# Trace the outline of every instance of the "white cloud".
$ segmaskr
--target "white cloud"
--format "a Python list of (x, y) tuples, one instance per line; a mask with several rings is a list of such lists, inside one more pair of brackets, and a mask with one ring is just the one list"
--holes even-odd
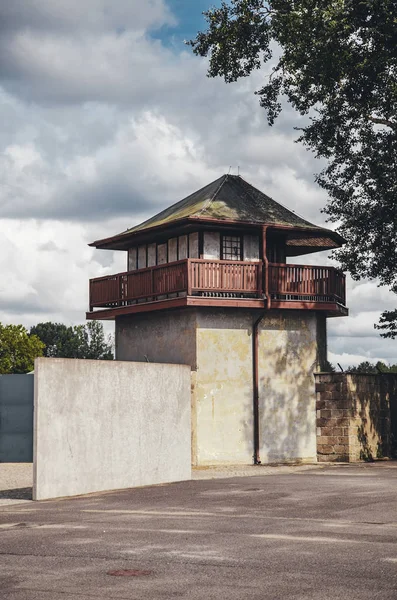
[[(275, 127), (270, 128), (253, 92), (260, 87), (262, 72), (240, 83), (226, 86), (222, 81), (205, 79), (206, 62), (195, 58), (183, 47), (170, 50), (148, 35), (149, 29), (174, 21), (165, 1), (109, 0), (32, 0), (28, 3), (16, 0), (0, 5), (0, 109), (3, 115), (0, 136), (0, 175), (3, 183), (0, 192), (0, 263), (3, 283), (0, 287), (0, 320), (31, 325), (44, 320), (82, 323), (87, 306), (88, 278), (125, 270), (125, 254), (92, 250), (86, 243), (126, 229), (228, 171), (230, 164), (236, 173), (238, 164), (243, 177), (308, 220), (324, 225), (324, 217), (320, 212), (327, 198), (313, 182), (313, 175), (321, 165), (295, 141), (293, 110), (287, 109)], [(394, 307), (395, 297), (372, 282), (348, 282), (348, 302), (353, 317), (329, 320), (329, 347), (334, 356), (350, 364), (374, 357), (397, 363), (396, 343), (381, 339), (373, 327), (381, 310)], [(324, 253), (297, 258), (296, 262), (333, 264)]]
[(329, 361), (333, 364), (337, 371), (340, 371), (339, 364), (343, 370), (347, 370), (349, 367), (356, 366), (363, 362), (369, 362), (375, 364), (380, 361), (386, 364), (390, 364), (386, 358), (377, 356), (370, 352), (366, 352), (362, 354), (357, 354), (344, 352), (341, 354), (337, 354), (329, 351)]
[(84, 311), (88, 309), (88, 277), (124, 270), (126, 265), (122, 253), (107, 253), (111, 261), (106, 267), (99, 262), (101, 254), (88, 247), (87, 230), (80, 224), (65, 224), (55, 221), (45, 221), (29, 220), (25, 221), (3, 220), (0, 224), (0, 245), (3, 250), (0, 254), (0, 269), (3, 275), (0, 287), (0, 321), (13, 322), (20, 322), (26, 326), (30, 326), (42, 320), (80, 322), (84, 320)]
[(89, 31), (93, 30), (98, 32), (109, 29), (126, 29), (143, 30), (158, 25), (175, 23), (175, 18), (169, 10), (164, 0), (146, 0), (142, 2), (127, 0), (87, 0), (83, 2), (77, 0), (42, 0), (14, 0), (10, 2), (3, 2), (0, 7), (0, 20), (3, 29), (8, 31), (23, 30), (32, 30)]
[(38, 102), (67, 104), (94, 101), (125, 103), (136, 106), (144, 101), (154, 92), (159, 94), (174, 95), (177, 89), (186, 89), (193, 80), (190, 65), (195, 59), (184, 53), (177, 57), (170, 51), (161, 46), (161, 42), (150, 40), (142, 33), (129, 31), (121, 35), (113, 32), (81, 34), (61, 34), (57, 32), (43, 33), (37, 31), (23, 30), (12, 37), (6, 36), (0, 41), (0, 70), (5, 74), (4, 85), (10, 91), (24, 98)]

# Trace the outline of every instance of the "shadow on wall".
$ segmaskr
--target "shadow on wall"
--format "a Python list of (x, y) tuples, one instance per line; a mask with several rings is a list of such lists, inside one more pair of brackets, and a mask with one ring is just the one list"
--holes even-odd
[[(287, 317), (280, 315), (265, 322), (259, 338), (259, 408), (260, 458), (262, 463), (306, 461), (310, 462), (316, 460), (316, 423), (314, 374), (318, 361), (317, 350), (316, 315), (291, 315)], [(250, 422), (251, 429), (246, 428), (247, 435), (253, 440), (253, 426)]]
[(320, 373), (316, 375), (317, 409), (317, 451), (319, 461), (370, 461), (387, 457), (394, 457), (396, 453), (397, 427), (397, 374)]
[[(352, 417), (350, 428), (350, 433), (352, 440), (350, 455), (352, 459), (370, 461), (387, 457), (396, 457), (396, 446), (397, 438), (396, 434), (397, 402), (397, 374), (389, 374), (368, 375), (362, 374), (347, 374), (347, 393), (351, 405)], [(357, 446), (353, 441), (356, 428)]]

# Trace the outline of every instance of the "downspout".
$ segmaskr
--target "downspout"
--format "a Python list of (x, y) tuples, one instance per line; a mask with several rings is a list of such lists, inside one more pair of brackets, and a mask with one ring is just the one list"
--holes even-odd
[(266, 300), (266, 307), (268, 311), (271, 307), (271, 298), (269, 290), (269, 266), (268, 268), (269, 262), (267, 256), (267, 232), (268, 226), (263, 226), (262, 233), (262, 244), (263, 266), (264, 269), (263, 274), (263, 293)]
[[(253, 347), (252, 351), (253, 361), (253, 441), (254, 453), (253, 457), (255, 466), (261, 464), (260, 455), (259, 415), (259, 326), (266, 314), (265, 312), (253, 323), (252, 335)], [(266, 309), (269, 310), (271, 304), (268, 281), (268, 262), (266, 250), (266, 240), (267, 226), (264, 226), (262, 232), (262, 255), (264, 271), (263, 272), (263, 293)]]
[(253, 324), (252, 338), (253, 342), (253, 421), (253, 444), (254, 452), (253, 457), (254, 465), (258, 465), (261, 464), (259, 451), (260, 447), (259, 422), (259, 326), (266, 313), (263, 313)]

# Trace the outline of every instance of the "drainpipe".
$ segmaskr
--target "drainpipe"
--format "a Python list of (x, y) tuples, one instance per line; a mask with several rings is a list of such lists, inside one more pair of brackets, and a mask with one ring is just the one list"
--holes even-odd
[(252, 332), (253, 352), (252, 350), (253, 360), (253, 442), (254, 452), (253, 456), (254, 464), (257, 465), (261, 464), (259, 450), (260, 446), (259, 425), (259, 326), (266, 313), (263, 313), (254, 323)]
[(267, 256), (267, 232), (268, 226), (263, 226), (262, 231), (262, 246), (263, 268), (263, 293), (266, 300), (266, 308), (269, 310), (271, 307), (271, 299), (269, 291), (269, 266), (268, 268), (269, 262)]
[[(259, 326), (265, 316), (265, 312), (253, 323), (252, 336), (252, 340), (253, 346), (252, 350), (253, 372), (253, 441), (254, 453), (253, 457), (255, 466), (261, 464), (259, 451), (260, 447), (259, 422)], [(266, 309), (269, 310), (271, 305), (268, 281), (268, 262), (266, 248), (266, 241), (267, 225), (262, 228), (262, 242), (263, 276), (263, 291)]]

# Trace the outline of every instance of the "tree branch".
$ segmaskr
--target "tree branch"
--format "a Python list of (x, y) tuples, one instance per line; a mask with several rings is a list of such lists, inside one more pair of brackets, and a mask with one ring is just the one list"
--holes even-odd
[(373, 123), (387, 126), (395, 130), (397, 130), (397, 123), (386, 119), (369, 116), (368, 119)]

